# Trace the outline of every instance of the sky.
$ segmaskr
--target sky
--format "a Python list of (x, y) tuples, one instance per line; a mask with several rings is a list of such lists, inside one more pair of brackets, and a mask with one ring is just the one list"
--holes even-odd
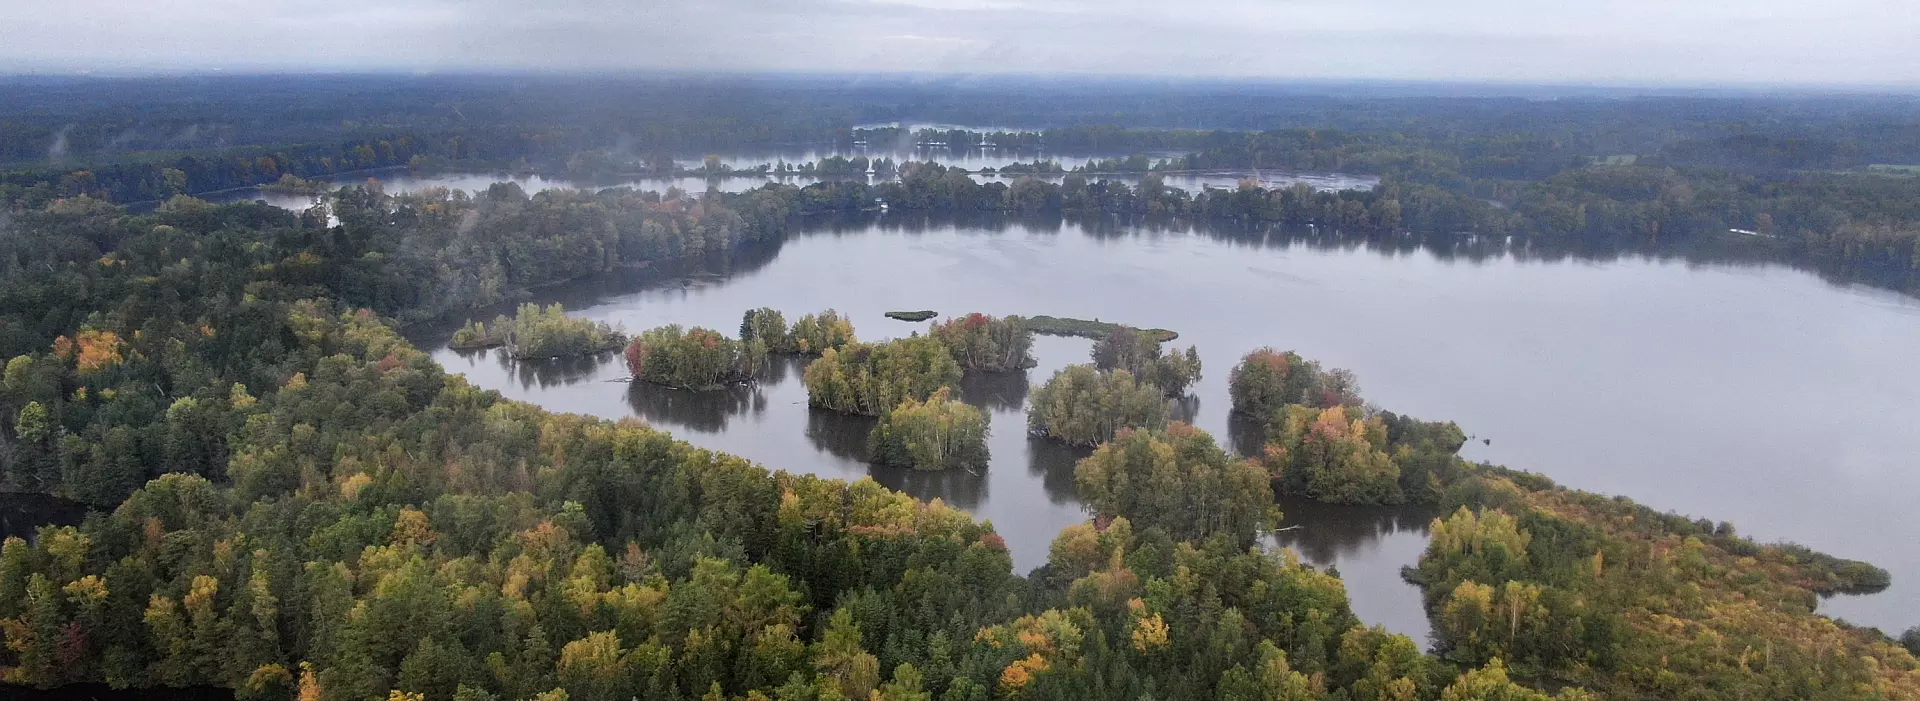
[(88, 70), (128, 72), (255, 71), (615, 71), (1051, 73), (1311, 79), (1367, 79), (1628, 84), (1801, 84), (1920, 85), (1920, 15), (1913, 0), (1188, 0), (553, 0), (0, 0), (0, 73)]

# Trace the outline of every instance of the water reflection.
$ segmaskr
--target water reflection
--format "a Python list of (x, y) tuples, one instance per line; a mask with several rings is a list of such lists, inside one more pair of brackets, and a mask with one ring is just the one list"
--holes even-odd
[(753, 385), (734, 386), (714, 391), (694, 391), (663, 387), (648, 382), (628, 382), (627, 399), (634, 412), (651, 424), (679, 428), (706, 433), (717, 433), (723, 431), (732, 417), (751, 411), (760, 412), (767, 410), (766, 396)]
[(1053, 504), (1078, 506), (1079, 502), (1074, 476), (1074, 469), (1078, 462), (1092, 453), (1091, 449), (1077, 447), (1054, 441), (1029, 436), (1026, 440), (1029, 463), (1028, 473), (1039, 480), (1047, 497)]
[(45, 494), (0, 492), (0, 540), (16, 537), (29, 540), (34, 539), (39, 528), (43, 526), (77, 526), (83, 521), (88, 511), (85, 504)]
[(797, 236), (827, 235), (842, 236), (875, 230), (909, 234), (921, 234), (957, 230), (967, 233), (1021, 232), (1058, 234), (1070, 226), (1082, 234), (1099, 240), (1160, 239), (1170, 235), (1200, 236), (1231, 245), (1265, 249), (1300, 249), (1324, 252), (1367, 252), (1391, 257), (1424, 254), (1442, 262), (1462, 262), (1478, 265), (1508, 263), (1547, 264), (1569, 262), (1607, 263), (1638, 260), (1679, 261), (1705, 268), (1755, 268), (1775, 266), (1806, 270), (1835, 285), (1859, 284), (1920, 294), (1911, 271), (1852, 266), (1842, 261), (1801, 257), (1785, 242), (1726, 234), (1717, 230), (1677, 231), (1652, 241), (1636, 236), (1567, 239), (1459, 234), (1451, 232), (1349, 232), (1332, 229), (1289, 227), (1273, 223), (1251, 224), (1160, 216), (1113, 214), (1016, 213), (985, 211), (938, 212), (896, 211), (813, 217)]
[(872, 417), (850, 415), (809, 407), (807, 411), (806, 437), (817, 449), (842, 458), (862, 462), (869, 462), (868, 437), (878, 420)]
[[(546, 388), (576, 384), (593, 378), (600, 367), (617, 357), (612, 353), (602, 353), (584, 356), (543, 359), (516, 360), (508, 353), (495, 350), (493, 354), (503, 370), (510, 371), (523, 389)], [(486, 351), (466, 351), (463, 353), (478, 353)]]
[(803, 378), (806, 367), (811, 362), (812, 358), (808, 356), (777, 356), (770, 358), (761, 376), (760, 381), (767, 384), (778, 385), (786, 382), (789, 376), (799, 379)]
[(1230, 450), (1241, 456), (1254, 457), (1263, 454), (1266, 441), (1266, 425), (1259, 421), (1237, 414), (1228, 418), (1227, 444)]
[(1336, 568), (1345, 583), (1356, 614), (1368, 624), (1384, 624), (1390, 629), (1423, 640), (1430, 630), (1418, 588), (1402, 579), (1399, 568), (1416, 563), (1427, 543), (1434, 510), (1419, 506), (1362, 507), (1325, 504), (1304, 500), (1283, 498), (1279, 501), (1285, 519), (1272, 537), (1275, 545), (1295, 549), (1306, 562), (1322, 567)]
[(1384, 537), (1405, 532), (1419, 533), (1424, 539), (1437, 512), (1433, 509), (1422, 505), (1376, 506), (1364, 507), (1322, 503), (1309, 500), (1284, 497), (1278, 501), (1285, 517), (1280, 530), (1275, 535), (1279, 544), (1298, 550), (1307, 561), (1318, 563), (1330, 563), (1358, 554)]
[(876, 481), (885, 486), (914, 496), (922, 500), (940, 499), (957, 508), (972, 511), (987, 501), (988, 483), (985, 471), (954, 469), (939, 471), (926, 471), (874, 465), (871, 475)]
[[(1030, 381), (1027, 372), (967, 372), (963, 378), (959, 389), (961, 398), (967, 403), (991, 412), (1000, 411), (1019, 411), (1024, 407), (1030, 387)], [(1022, 426), (1001, 427), (996, 425), (995, 430), (1022, 430)]]
[(1169, 405), (1169, 418), (1173, 421), (1191, 424), (1195, 422), (1200, 415), (1201, 401), (1200, 396), (1193, 394), (1189, 394), (1170, 400)]

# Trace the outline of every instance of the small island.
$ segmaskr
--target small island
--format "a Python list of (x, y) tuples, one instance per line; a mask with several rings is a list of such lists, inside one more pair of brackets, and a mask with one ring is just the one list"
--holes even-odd
[(603, 322), (567, 317), (563, 305), (556, 303), (545, 307), (527, 302), (520, 306), (513, 317), (498, 316), (490, 323), (470, 322), (453, 334), (449, 347), (455, 350), (472, 350), (501, 347), (515, 360), (543, 358), (575, 357), (615, 351), (627, 344), (627, 336), (619, 330)]
[(875, 463), (926, 471), (933, 471), (957, 468), (976, 470), (986, 467), (989, 456), (986, 440), (989, 432), (987, 414), (979, 409), (952, 398), (952, 389), (942, 386), (924, 401), (907, 399), (883, 416), (869, 436), (869, 450)]
[(684, 328), (675, 324), (647, 330), (634, 339), (624, 352), (633, 379), (677, 389), (712, 390), (753, 381), (766, 366), (766, 345), (758, 341), (741, 341), (729, 338), (717, 331), (700, 327)]
[[(1123, 328), (1132, 328), (1125, 325), (1103, 321), (1041, 315), (1025, 318), (1026, 326), (1034, 333), (1057, 336), (1071, 336), (1095, 339), (1102, 339), (1112, 335), (1114, 331)], [(1172, 341), (1178, 338), (1179, 334), (1168, 329), (1136, 329), (1152, 340), (1163, 343)]]
[(915, 311), (890, 311), (883, 314), (888, 318), (910, 322), (921, 322), (929, 320), (937, 316), (937, 312), (932, 310), (919, 310)]
[(740, 340), (744, 342), (758, 341), (764, 345), (767, 353), (817, 356), (830, 349), (839, 349), (858, 342), (850, 320), (832, 309), (813, 314), (807, 314), (788, 326), (782, 313), (768, 306), (745, 312), (740, 328)]
[(1126, 370), (1143, 383), (1159, 387), (1167, 397), (1177, 397), (1185, 395), (1188, 388), (1200, 379), (1202, 366), (1196, 347), (1190, 345), (1184, 353), (1163, 351), (1161, 342), (1153, 330), (1140, 330), (1120, 325), (1095, 343), (1091, 353), (1095, 366), (1101, 370)]

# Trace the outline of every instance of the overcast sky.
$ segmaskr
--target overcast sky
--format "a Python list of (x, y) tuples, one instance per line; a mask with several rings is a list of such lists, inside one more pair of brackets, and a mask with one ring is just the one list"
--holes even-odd
[(1920, 6), (1913, 0), (1028, 0), (167, 0), (0, 0), (0, 72), (55, 70), (616, 70), (649, 69), (1071, 73), (1657, 84), (1778, 83), (1920, 84)]

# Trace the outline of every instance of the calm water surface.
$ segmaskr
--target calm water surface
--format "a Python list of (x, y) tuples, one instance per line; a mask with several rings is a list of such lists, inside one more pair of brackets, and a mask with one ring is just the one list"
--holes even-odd
[[(1812, 274), (1782, 267), (1701, 265), (1631, 256), (1603, 262), (1496, 256), (1471, 261), (1427, 251), (1391, 252), (1303, 242), (1226, 240), (1188, 233), (1091, 233), (1078, 227), (903, 226), (885, 219), (797, 235), (780, 247), (707, 274), (636, 285), (586, 286), (554, 293), (575, 313), (636, 331), (669, 322), (734, 332), (745, 309), (773, 305), (791, 318), (831, 306), (851, 315), (863, 340), (901, 336), (926, 327), (882, 318), (889, 309), (1079, 316), (1175, 329), (1201, 352), (1207, 370), (1190, 407), (1194, 423), (1230, 444), (1226, 376), (1240, 354), (1267, 344), (1357, 371), (1367, 397), (1382, 407), (1427, 418), (1456, 420), (1475, 437), (1467, 456), (1538, 471), (1574, 487), (1628, 496), (1655, 507), (1737, 524), (1762, 540), (1789, 539), (1893, 570), (1895, 586), (1880, 595), (1830, 599), (1823, 611), (1893, 632), (1920, 621), (1920, 525), (1905, 519), (1907, 495), (1920, 492), (1914, 408), (1919, 406), (1920, 303), (1891, 293), (1826, 284)], [(788, 361), (757, 387), (703, 395), (611, 382), (627, 374), (616, 358), (548, 366), (510, 363), (491, 353), (435, 352), (440, 362), (478, 384), (552, 409), (613, 417), (639, 416), (695, 444), (738, 454), (777, 469), (839, 477), (868, 476), (923, 498), (941, 498), (992, 521), (1008, 539), (1020, 570), (1038, 566), (1057, 530), (1084, 517), (1072, 487), (1072, 464), (1084, 453), (1023, 435), (1024, 394), (1061, 366), (1086, 360), (1088, 340), (1039, 337), (1039, 366), (1026, 376), (969, 378), (964, 395), (992, 412), (991, 466), (981, 474), (906, 472), (868, 466), (862, 456), (870, 421), (809, 411), (797, 361)], [(1415, 590), (1397, 577), (1425, 546), (1426, 512), (1285, 503), (1290, 528), (1274, 536), (1312, 563), (1339, 567), (1361, 617), (1419, 637), (1428, 629)]]

